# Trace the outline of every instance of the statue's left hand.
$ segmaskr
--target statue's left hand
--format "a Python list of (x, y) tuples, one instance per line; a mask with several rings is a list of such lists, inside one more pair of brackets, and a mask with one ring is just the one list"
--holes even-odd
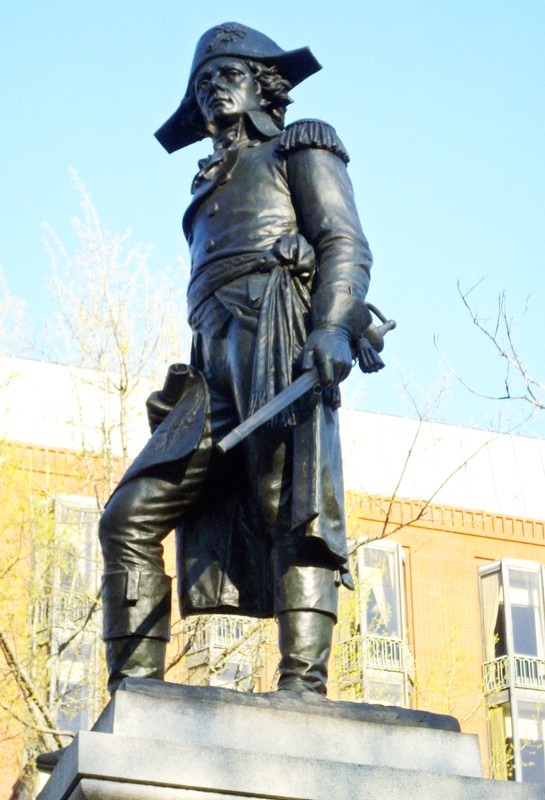
[(320, 379), (320, 383), (323, 388), (335, 387), (349, 376), (352, 366), (352, 356), (351, 343), (348, 334), (343, 328), (335, 326), (317, 328), (309, 336), (303, 348), (302, 366), (305, 371), (316, 365)]

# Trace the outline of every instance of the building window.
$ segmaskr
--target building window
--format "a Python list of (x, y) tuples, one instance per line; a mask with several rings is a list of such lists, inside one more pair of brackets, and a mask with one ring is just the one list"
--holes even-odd
[(207, 685), (245, 691), (255, 690), (262, 664), (265, 625), (252, 618), (230, 615), (201, 615), (190, 619), (182, 624), (182, 630), (187, 650), (185, 661), (187, 673), (187, 683), (195, 685)]
[(97, 531), (99, 514), (96, 502), (90, 498), (75, 496), (58, 496), (53, 499), (48, 508), (46, 518), (35, 535), (34, 558), (34, 600), (31, 613), (31, 639), (36, 658), (35, 668), (41, 676), (47, 673), (49, 683), (47, 704), (59, 730), (74, 731), (90, 729), (102, 707), (101, 687), (104, 683), (103, 677), (101, 631), (101, 616), (99, 604), (100, 577), (102, 570)]
[(391, 705), (409, 706), (413, 679), (413, 659), (408, 645), (406, 629), (402, 547), (396, 542), (380, 540), (365, 544), (355, 543), (350, 558), (351, 569), (356, 585), (355, 592), (341, 592), (338, 634), (338, 642), (335, 653), (335, 664), (341, 699), (354, 700)]
[(545, 783), (545, 650), (544, 567), (539, 563), (506, 559), (484, 566), (479, 571), (484, 662), (483, 667), (484, 690), (487, 701), (489, 744), (491, 771), (492, 777), (532, 783)]

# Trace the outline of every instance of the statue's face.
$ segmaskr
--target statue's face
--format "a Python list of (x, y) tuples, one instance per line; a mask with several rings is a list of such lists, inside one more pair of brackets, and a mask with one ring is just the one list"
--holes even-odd
[(197, 102), (208, 128), (213, 132), (233, 124), (244, 112), (261, 109), (261, 88), (246, 63), (239, 59), (231, 57), (217, 57), (204, 64), (196, 75), (194, 84)]

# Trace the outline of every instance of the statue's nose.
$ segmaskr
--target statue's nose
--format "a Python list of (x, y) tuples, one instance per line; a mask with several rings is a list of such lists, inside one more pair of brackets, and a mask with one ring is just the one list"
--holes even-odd
[(224, 89), (225, 87), (221, 74), (217, 73), (211, 77), (210, 84), (211, 88), (215, 89), (219, 88), (220, 89)]

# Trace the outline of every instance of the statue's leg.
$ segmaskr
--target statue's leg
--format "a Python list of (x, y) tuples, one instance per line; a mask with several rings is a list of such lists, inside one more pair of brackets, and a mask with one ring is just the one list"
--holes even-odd
[(335, 618), (325, 613), (315, 610), (282, 611), (278, 616), (279, 644), (280, 654), (278, 691), (288, 691), (298, 694), (313, 693), (325, 697), (328, 674), (328, 665), (331, 649), (332, 635), (335, 622)]
[(163, 573), (131, 569), (133, 570), (105, 573), (103, 578), (102, 597), (104, 616), (104, 630), (105, 650), (108, 673), (108, 690), (113, 693), (125, 677), (164, 679), (166, 647), (170, 637), (171, 578)]
[[(316, 693), (321, 696), (325, 695), (332, 634), (337, 612), (337, 566), (323, 541), (305, 535), (305, 530), (292, 531), (292, 485), (296, 478), (293, 474), (293, 432), (291, 428), (275, 429), (266, 428), (255, 431), (244, 443), (246, 467), (255, 500), (259, 506), (266, 528), (274, 543), (273, 558), (275, 593), (275, 610), (279, 631), (279, 647), (281, 652), (279, 690)], [(251, 332), (241, 322), (234, 322), (231, 327), (229, 356), (234, 399), (242, 417), (246, 417), (251, 375), (251, 358), (255, 341)]]
[(323, 541), (305, 536), (304, 530), (291, 531), (292, 454), (289, 431), (269, 431), (252, 437), (247, 446), (247, 459), (256, 497), (274, 542), (273, 557), (275, 599), (275, 613), (278, 623), (281, 659), (279, 667), (280, 676), (278, 687), (280, 691), (312, 692), (325, 696), (332, 634), (337, 612), (337, 568)]
[[(215, 433), (212, 424), (205, 438), (194, 453), (177, 462), (156, 467), (120, 486), (113, 494), (101, 518), (99, 532), (104, 562), (103, 599), (104, 634), (109, 675), (108, 689), (113, 693), (124, 677), (164, 678), (166, 645), (170, 638), (171, 578), (165, 574), (162, 541), (181, 521), (185, 513), (199, 497), (210, 471), (210, 439)], [(223, 426), (228, 409), (224, 405), (215, 416), (215, 424)]]
[(278, 691), (311, 692), (325, 696), (333, 630), (337, 617), (337, 570), (320, 547), (322, 543), (298, 537), (283, 537), (276, 545), (273, 556), (275, 583), (275, 613), (278, 621), (280, 658)]
[[(168, 480), (148, 475), (130, 480), (115, 491), (100, 520), (99, 533), (105, 568), (102, 592), (106, 660), (109, 674), (108, 689), (112, 694), (125, 677), (162, 679), (164, 675), (166, 646), (170, 636), (171, 578), (165, 575), (164, 569), (162, 540), (176, 525), (184, 511), (193, 500), (205, 476), (205, 471), (197, 458), (191, 466), (191, 457), (172, 468)], [(41, 754), (37, 759), (38, 769), (48, 772), (52, 771), (67, 748)]]
[(165, 574), (162, 541), (183, 515), (187, 500), (182, 483), (178, 485), (160, 478), (146, 475), (127, 482), (114, 493), (101, 518), (99, 532), (105, 568), (102, 590), (103, 614), (104, 622), (103, 635), (106, 645), (106, 658), (109, 675), (108, 688), (112, 693), (124, 677), (133, 677), (162, 679), (164, 675), (166, 645), (170, 638), (171, 578)]

